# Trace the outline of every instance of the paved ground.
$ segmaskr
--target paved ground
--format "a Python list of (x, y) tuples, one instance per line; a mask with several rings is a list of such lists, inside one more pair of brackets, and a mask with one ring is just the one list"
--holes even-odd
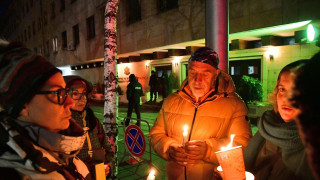
[[(139, 180), (146, 179), (151, 167), (147, 162), (143, 162), (140, 166), (136, 165), (129, 165), (120, 161), (124, 157), (124, 161), (129, 158), (125, 154), (124, 133), (124, 129), (121, 123), (126, 115), (127, 110), (126, 106), (119, 106), (118, 110), (118, 114), (117, 121), (119, 127), (118, 142), (118, 178), (122, 180)], [(147, 103), (141, 106), (141, 119), (146, 120), (149, 124), (151, 128), (158, 114), (160, 107), (160, 103), (154, 104)], [(151, 151), (152, 165), (156, 167), (157, 171), (156, 176), (156, 180), (162, 180), (166, 179), (165, 166), (165, 160), (161, 159), (152, 149)], [(150, 158), (149, 142), (148, 141), (147, 136), (149, 132), (148, 126), (143, 122), (141, 128), (145, 136), (146, 140), (147, 147), (143, 159), (149, 160)], [(91, 106), (95, 113), (98, 118), (103, 121), (103, 105), (94, 105), (96, 106)], [(252, 126), (253, 135), (257, 130), (257, 126)], [(134, 112), (132, 118), (137, 117)]]
[[(118, 115), (117, 122), (119, 127), (118, 142), (118, 165), (119, 163), (118, 172), (118, 178), (122, 180), (139, 180), (146, 179), (148, 174), (151, 167), (147, 162), (150, 158), (149, 142), (147, 138), (149, 131), (148, 127), (145, 123), (141, 123), (141, 128), (145, 136), (146, 140), (146, 152), (142, 158), (147, 160), (146, 162), (142, 162), (142, 163), (138, 168), (138, 165), (129, 165), (120, 161), (123, 157), (125, 162), (128, 158), (128, 156), (124, 154), (125, 149), (124, 140), (124, 129), (120, 122), (125, 118), (127, 109), (123, 107), (118, 107)], [(148, 121), (151, 128), (158, 113), (160, 105), (157, 105), (143, 105), (141, 112), (141, 119)], [(156, 179), (159, 180), (166, 179), (165, 166), (165, 161), (161, 158), (151, 149), (151, 157), (153, 166), (157, 169)], [(103, 118), (103, 107), (99, 106), (91, 106), (97, 116), (101, 121)], [(132, 117), (134, 118), (137, 116), (133, 113)]]

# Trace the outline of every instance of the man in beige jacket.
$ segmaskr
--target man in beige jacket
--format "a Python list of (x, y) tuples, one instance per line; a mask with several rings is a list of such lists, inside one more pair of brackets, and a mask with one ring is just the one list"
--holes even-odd
[[(219, 61), (217, 53), (209, 48), (204, 47), (197, 50), (189, 59), (188, 72), (188, 77), (183, 83), (179, 91), (170, 95), (165, 101), (153, 126), (148, 137), (151, 144), (156, 153), (166, 160), (166, 170), (168, 179), (213, 179), (213, 171), (219, 165), (215, 154), (222, 146), (226, 146), (230, 141), (230, 134), (236, 134), (233, 145), (242, 145), (243, 149), (248, 143), (252, 136), (249, 124), (246, 120), (247, 110), (243, 102), (235, 92), (235, 88), (232, 80), (230, 76), (218, 68)], [(183, 126), (188, 125), (188, 142), (183, 147)]]

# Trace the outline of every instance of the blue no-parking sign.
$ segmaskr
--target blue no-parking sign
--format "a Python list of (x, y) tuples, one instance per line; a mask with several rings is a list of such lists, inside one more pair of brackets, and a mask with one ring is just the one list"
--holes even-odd
[(146, 144), (144, 135), (140, 128), (136, 125), (130, 125), (126, 128), (125, 132), (124, 137), (125, 135), (125, 143), (127, 147), (127, 148), (132, 155), (136, 157), (141, 157), (144, 153), (146, 149)]

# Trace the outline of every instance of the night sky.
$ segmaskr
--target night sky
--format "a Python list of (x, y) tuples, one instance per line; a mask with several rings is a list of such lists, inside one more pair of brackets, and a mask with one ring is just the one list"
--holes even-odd
[(2, 17), (4, 13), (7, 8), (7, 7), (11, 0), (0, 0), (0, 17)]

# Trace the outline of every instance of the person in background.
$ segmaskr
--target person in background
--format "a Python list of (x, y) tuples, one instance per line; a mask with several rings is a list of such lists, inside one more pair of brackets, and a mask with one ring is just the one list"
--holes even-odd
[(79, 159), (75, 157), (82, 147), (85, 140), (85, 133), (81, 127), (71, 118), (71, 113), (70, 108), (75, 105), (70, 97), (60, 70), (54, 66), (40, 54), (33, 54), (32, 50), (28, 49), (20, 43), (8, 42), (0, 39), (0, 144), (0, 168), (1, 174), (0, 179), (90, 179), (92, 178), (85, 164)]
[[(150, 101), (152, 101), (156, 102), (157, 97), (157, 93), (158, 79), (156, 74), (154, 70), (151, 71), (150, 81), (149, 79), (150, 93)], [(154, 96), (154, 100), (153, 98)]]
[[(148, 138), (151, 145), (155, 152), (161, 157), (166, 160), (166, 171), (168, 180), (175, 179), (214, 179), (214, 169), (219, 165), (215, 152), (220, 151), (222, 146), (226, 146), (230, 141), (231, 134), (235, 134), (233, 146), (241, 145), (245, 148), (251, 137), (251, 130), (249, 124), (246, 120), (247, 110), (243, 102), (235, 92), (235, 88), (232, 80), (230, 76), (218, 68), (219, 59), (217, 53), (210, 48), (204, 47), (194, 52), (189, 60), (188, 69), (188, 76), (181, 86), (179, 91), (171, 94), (166, 98), (150, 132)], [(188, 133), (186, 145), (183, 147), (183, 133), (185, 124), (188, 126)]]
[(319, 91), (320, 83), (320, 76), (319, 72), (320, 66), (320, 52), (318, 52), (309, 60), (299, 73), (296, 74), (295, 78), (295, 82), (290, 94), (287, 97), (294, 107), (296, 107), (301, 112), (294, 118), (297, 123), (300, 135), (303, 143), (306, 149), (309, 165), (315, 178), (316, 179), (320, 179), (320, 113), (319, 115), (320, 103)]
[(277, 82), (272, 95), (273, 105), (274, 109), (264, 112), (258, 124), (258, 131), (249, 143), (244, 152), (244, 158), (246, 170), (252, 172), (257, 180), (272, 179), (314, 179), (307, 163), (306, 152), (299, 135), (297, 126), (293, 118), (300, 112), (296, 108), (292, 107), (286, 97), (294, 82), (291, 74), (296, 72), (307, 60), (300, 60), (295, 62), (294, 62), (287, 65), (281, 70), (278, 76)]
[(166, 70), (164, 70), (161, 77), (162, 83), (162, 88), (163, 86), (162, 91), (163, 100), (168, 97), (169, 93), (169, 78), (167, 73)]
[(105, 172), (107, 177), (110, 172), (110, 164), (113, 169), (114, 167), (114, 153), (109, 143), (102, 125), (98, 119), (94, 114), (92, 110), (88, 105), (88, 96), (92, 90), (92, 85), (86, 80), (79, 76), (63, 76), (66, 83), (66, 88), (70, 89), (71, 98), (75, 104), (75, 106), (71, 108), (72, 118), (75, 119), (78, 124), (88, 132), (88, 136), (87, 136), (83, 147), (77, 155), (83, 162), (85, 162), (91, 173), (95, 178), (95, 164), (98, 163), (104, 162), (105, 166)]
[(127, 87), (127, 91), (126, 96), (127, 94), (127, 99), (129, 102), (127, 114), (127, 118), (128, 117), (125, 122), (125, 126), (128, 126), (130, 122), (130, 120), (132, 113), (133, 109), (135, 109), (135, 112), (138, 120), (136, 124), (138, 126), (140, 126), (140, 122), (139, 120), (141, 119), (140, 110), (140, 98), (143, 94), (142, 87), (141, 85), (136, 78), (134, 74), (130, 74), (129, 78), (129, 82), (130, 82)]

